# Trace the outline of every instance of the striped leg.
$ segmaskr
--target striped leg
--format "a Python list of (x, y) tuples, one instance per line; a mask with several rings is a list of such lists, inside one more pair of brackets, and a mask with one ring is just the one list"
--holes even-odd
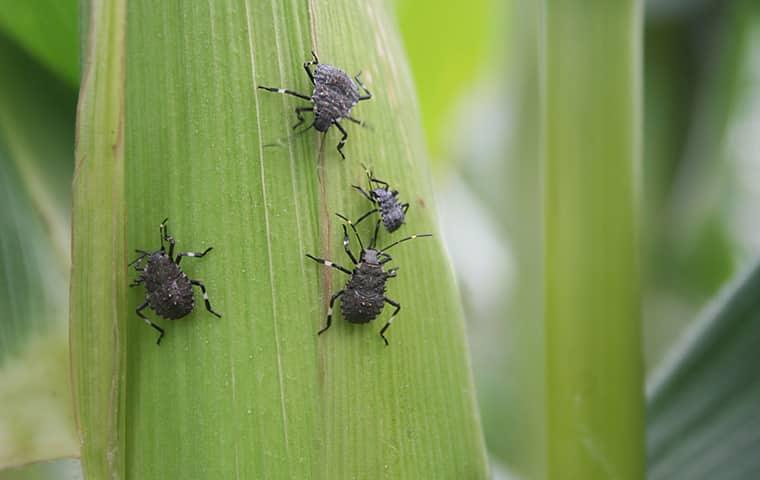
[(338, 270), (349, 275), (352, 275), (352, 272), (346, 268), (340, 265), (336, 264), (331, 261), (327, 260), (317, 257), (315, 257), (309, 254), (306, 254), (307, 257), (315, 261), (324, 265)]
[(311, 61), (304, 62), (303, 67), (310, 79), (312, 84), (316, 83), (315, 82), (313, 75), (309, 67), (312, 65), (318, 65), (319, 61), (315, 52), (313, 50), (312, 52), (313, 60)]
[(159, 326), (154, 323), (142, 313), (142, 309), (143, 310), (148, 307), (148, 301), (139, 306), (136, 310), (137, 315), (145, 321), (149, 325), (155, 329), (159, 332), (159, 336), (156, 343), (160, 345), (161, 340), (164, 335), (164, 330)]
[(401, 309), (401, 305), (397, 302), (385, 297), (384, 300), (389, 304), (395, 307), (395, 309), (391, 317), (388, 321), (383, 327), (380, 332), (380, 335), (383, 339), (387, 347), (390, 344), (384, 334), (385, 331), (389, 328), (393, 321), (395, 317)]
[(331, 297), (328, 309), (328, 312), (326, 326), (317, 333), (320, 335), (330, 328), (332, 320), (332, 316), (334, 304), (337, 298), (341, 296), (346, 290), (341, 290), (336, 293)]
[(345, 159), (345, 156), (342, 150), (348, 138), (348, 135), (344, 128), (336, 121), (335, 120), (334, 124), (340, 131), (342, 133), (342, 137), (337, 146), (337, 149), (343, 159)]
[(371, 99), (372, 98), (372, 94), (371, 93), (361, 81), (360, 78), (361, 72), (359, 72), (354, 78), (354, 79), (359, 87), (365, 91), (366, 95), (360, 96), (357, 101), (362, 101)]
[(357, 185), (352, 185), (352, 188), (356, 189), (359, 192), (371, 202), (375, 203), (375, 199), (366, 191), (361, 187)]
[(291, 95), (308, 101), (312, 101), (311, 97), (294, 91), (282, 88), (270, 87), (262, 86), (258, 86), (258, 88), (275, 93)]
[(200, 252), (182, 252), (178, 253), (175, 262), (178, 266), (179, 265), (182, 257), (187, 257), (200, 258), (204, 256), (210, 251), (214, 248), (212, 247), (208, 247), (205, 251), (198, 253)]
[(303, 113), (306, 112), (313, 112), (315, 108), (311, 107), (299, 107), (295, 109), (295, 110), (298, 120), (298, 122), (293, 125), (291, 129), (295, 130), (301, 125), (305, 122), (305, 118), (303, 117)]
[(371, 131), (373, 131), (373, 128), (368, 124), (365, 121), (357, 119), (351, 116), (347, 115), (347, 116), (343, 117), (352, 122), (361, 126), (361, 127), (369, 129)]
[(369, 181), (371, 186), (372, 183), (376, 183), (382, 186), (385, 190), (389, 190), (390, 188), (389, 184), (386, 182), (382, 180), (376, 178), (372, 176), (371, 172), (369, 172), (370, 176)]
[(190, 280), (190, 284), (200, 287), (205, 304), (207, 310), (211, 313), (221, 319), (222, 315), (214, 311), (211, 306), (207, 293), (206, 289), (203, 283), (199, 281), (195, 280)]

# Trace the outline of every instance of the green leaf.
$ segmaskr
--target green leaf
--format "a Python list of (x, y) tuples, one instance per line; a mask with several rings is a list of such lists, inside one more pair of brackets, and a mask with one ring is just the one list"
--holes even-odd
[[(743, 168), (754, 153), (743, 155), (742, 150), (751, 148), (743, 144), (739, 123), (744, 112), (752, 108), (752, 86), (756, 81), (753, 64), (757, 55), (757, 33), (760, 23), (760, 3), (752, 0), (722, 3), (707, 26), (711, 28), (707, 43), (701, 44), (703, 54), (691, 61), (696, 63), (666, 82), (663, 74), (653, 75), (646, 82), (651, 93), (650, 107), (653, 113), (648, 120), (647, 143), (648, 206), (652, 209), (648, 217), (653, 219), (648, 250), (655, 254), (647, 283), (650, 308), (646, 319), (647, 343), (647, 362), (654, 365), (697, 312), (737, 270), (737, 266), (750, 261), (757, 252), (745, 246), (754, 244), (755, 233), (739, 226), (743, 217), (752, 217), (753, 189)], [(688, 121), (687, 136), (680, 150), (674, 151), (668, 145), (674, 134), (669, 126), (677, 122), (670, 110), (682, 101), (677, 98), (694, 89), (694, 97), (681, 113)], [(674, 63), (664, 52), (671, 50), (671, 56), (683, 57), (684, 45), (669, 47), (660, 42), (657, 55), (650, 56), (650, 61), (664, 63), (658, 67), (653, 65), (651, 70), (669, 72), (673, 77)], [(663, 166), (681, 155), (677, 169), (670, 174)], [(668, 201), (665, 209), (659, 203), (664, 196)], [(704, 19), (695, 24), (705, 31)], [(683, 87), (685, 77), (693, 87)], [(684, 27), (687, 32), (696, 25)], [(694, 79), (695, 68), (700, 76)]]
[(637, 212), (640, 152), (642, 1), (632, 0), (615, 2), (546, 0), (544, 4), (542, 71), (544, 118), (544, 229), (546, 366), (548, 470), (549, 478), (642, 478), (644, 474), (643, 457), (643, 413), (638, 229)]
[(696, 479), (709, 478), (734, 479), (751, 478), (760, 470), (755, 441), (758, 429), (757, 406), (760, 399), (760, 386), (757, 381), (758, 346), (760, 341), (760, 298), (757, 293), (760, 288), (760, 264), (756, 264), (728, 284), (685, 332), (650, 378), (648, 384), (647, 440), (648, 474), (651, 479)]
[(71, 152), (73, 144), (73, 109), (74, 93), (51, 77), (4, 37), (0, 35), (0, 70), (15, 74), (0, 76), (0, 205), (0, 285), (0, 381), (0, 468), (39, 460), (76, 455), (78, 451), (69, 389), (68, 346), (65, 317), (68, 282), (69, 179), (72, 171)]
[[(314, 0), (301, 6), (284, 1), (215, 3), (129, 1), (128, 12), (113, 11), (122, 3), (92, 6), (95, 75), (89, 74), (80, 109), (80, 143), (75, 202), (72, 332), (79, 409), (84, 439), (83, 463), (87, 474), (102, 478), (486, 478), (486, 462), (469, 369), (460, 305), (440, 238), (415, 240), (392, 250), (400, 275), (389, 282), (387, 295), (404, 305), (387, 336), (392, 344), (386, 348), (377, 333), (391, 310), (369, 325), (350, 325), (338, 313), (331, 329), (320, 337), (330, 293), (338, 290), (346, 278), (305, 258), (307, 252), (347, 264), (336, 210), (355, 218), (371, 206), (349, 186), (367, 181), (361, 163), (371, 165), (378, 176), (391, 182), (412, 205), (402, 235), (431, 231), (437, 234), (430, 176), (411, 80), (395, 29), (382, 5), (368, 0)], [(203, 258), (182, 261), (187, 274), (204, 282), (219, 320), (200, 307), (175, 323), (147, 313), (167, 331), (160, 347), (155, 345), (156, 333), (133, 313), (146, 296), (140, 289), (124, 290), (128, 277), (126, 250), (158, 248), (158, 223), (166, 216), (180, 250), (215, 249)], [(309, 93), (310, 84), (301, 66), (313, 48), (323, 61), (362, 75), (375, 98), (357, 105), (352, 113), (373, 126), (371, 130), (349, 124), (345, 162), (334, 150), (340, 136), (333, 129), (323, 138), (312, 131), (288, 138), (298, 100), (255, 89), (257, 85), (284, 86)], [(122, 86), (126, 85), (123, 122), (117, 117)], [(118, 57), (126, 60), (126, 83), (120, 81)], [(124, 177), (120, 169), (121, 137), (124, 141)], [(366, 238), (373, 226), (368, 222), (360, 228)], [(127, 17), (125, 49), (121, 26)], [(383, 232), (381, 245), (392, 240)]]
[(77, 0), (0, 0), (0, 30), (13, 39), (31, 55), (70, 86), (74, 87), (78, 85), (79, 73), (77, 38)]

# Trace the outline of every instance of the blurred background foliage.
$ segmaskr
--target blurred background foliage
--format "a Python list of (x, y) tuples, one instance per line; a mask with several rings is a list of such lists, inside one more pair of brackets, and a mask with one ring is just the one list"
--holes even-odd
[[(752, 453), (760, 442), (754, 422), (758, 418), (757, 350), (746, 345), (759, 319), (746, 305), (755, 293), (756, 274), (744, 273), (760, 255), (760, 232), (754, 215), (760, 196), (760, 3), (753, 0), (653, 0), (646, 2), (644, 66), (643, 250), (644, 354), (652, 403), (648, 418), (650, 475), (655, 478), (710, 478), (723, 461), (735, 465), (732, 478), (751, 478), (760, 471), (760, 462)], [(481, 413), (496, 477), (540, 478), (544, 474), (543, 371), (541, 228), (541, 175), (539, 159), (538, 3), (526, 0), (474, 0), (470, 1), (394, 0), (399, 22), (415, 77), (429, 145), (436, 168), (439, 203), (447, 243), (456, 268), (465, 305)], [(73, 168), (74, 116), (79, 67), (77, 2), (72, 0), (0, 1), (0, 198), (0, 270), (3, 274), (0, 298), (0, 468), (76, 454), (68, 382), (66, 319), (70, 185)], [(2, 479), (76, 478), (76, 465), (66, 461), (0, 472)], [(685, 473), (667, 467), (710, 451), (712, 461)], [(709, 387), (715, 401), (698, 403)]]

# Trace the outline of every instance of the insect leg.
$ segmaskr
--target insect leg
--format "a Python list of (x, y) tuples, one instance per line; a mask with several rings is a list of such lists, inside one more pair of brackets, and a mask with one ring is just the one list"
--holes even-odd
[(327, 321), (325, 327), (321, 329), (317, 334), (320, 335), (330, 328), (332, 320), (333, 307), (336, 300), (339, 297), (346, 291), (344, 290), (340, 290), (331, 297), (328, 309)]
[(373, 128), (368, 124), (362, 120), (356, 119), (350, 115), (346, 115), (348, 116), (343, 117), (354, 123), (355, 123), (365, 128), (367, 128), (373, 131)]
[(159, 326), (152, 322), (149, 318), (142, 314), (142, 310), (149, 306), (149, 304), (147, 300), (146, 302), (139, 306), (136, 310), (137, 315), (145, 321), (149, 325), (155, 329), (159, 332), (159, 336), (156, 343), (160, 345), (161, 340), (164, 335), (164, 330)]
[(366, 95), (358, 97), (358, 101), (362, 101), (371, 99), (372, 98), (372, 94), (371, 93), (361, 81), (360, 78), (361, 72), (359, 72), (354, 78), (354, 79), (359, 87), (363, 89), (366, 94)]
[(312, 65), (318, 65), (319, 63), (318, 59), (314, 51), (312, 51), (313, 60), (311, 61), (304, 62), (303, 67), (310, 79), (312, 84), (316, 84), (312, 73), (309, 67)]
[(352, 275), (352, 272), (346, 268), (340, 265), (336, 264), (331, 261), (316, 257), (313, 256), (307, 253), (306, 256), (311, 259), (326, 266), (339, 270), (349, 275)]
[(162, 239), (161, 243), (163, 251), (164, 244), (163, 246), (163, 241), (168, 241), (170, 246), (168, 257), (173, 258), (173, 253), (175, 245), (175, 241), (172, 236), (168, 233), (168, 229), (167, 225), (168, 219), (167, 217), (160, 225), (160, 230)]
[(375, 201), (367, 191), (366, 191), (361, 187), (356, 185), (352, 185), (352, 187), (362, 194), (364, 196), (370, 201), (374, 203), (375, 203)]
[(410, 205), (409, 203), (405, 203), (401, 205), (403, 211), (405, 215)]
[(360, 217), (354, 224), (357, 225), (366, 218), (373, 213), (378, 212), (378, 209), (376, 208), (367, 212)]
[(209, 301), (206, 289), (203, 283), (197, 280), (190, 280), (190, 284), (197, 286), (201, 289), (206, 309), (211, 313), (221, 319), (222, 315), (214, 311)]
[(145, 251), (141, 250), (136, 250), (136, 252), (141, 254), (137, 257), (137, 258), (128, 264), (127, 267), (133, 266), (134, 264), (136, 269), (141, 266), (141, 262), (146, 256), (150, 255), (150, 252)]
[(275, 93), (291, 95), (311, 102), (312, 98), (309, 96), (287, 89), (274, 87), (258, 86), (258, 88)]
[(370, 177), (369, 180), (369, 182), (373, 182), (378, 184), (384, 187), (385, 190), (389, 190), (390, 188), (388, 183), (382, 180), (378, 179), (374, 177)]
[[(131, 287), (135, 287), (141, 285), (143, 282), (144, 281), (142, 277), (139, 277), (127, 286)], [(143, 270), (138, 270), (141, 271)]]
[(344, 128), (342, 127), (338, 121), (335, 121), (334, 124), (340, 131), (343, 135), (337, 146), (337, 149), (343, 159), (345, 159), (345, 156), (342, 150), (348, 138), (348, 135)]
[(302, 116), (303, 112), (313, 112), (315, 108), (311, 107), (299, 107), (295, 109), (295, 110), (298, 120), (298, 122), (293, 125), (292, 128), (294, 130), (296, 129), (305, 122), (305, 118)]
[(178, 266), (179, 265), (182, 257), (190, 257), (199, 258), (205, 256), (207, 253), (213, 249), (213, 247), (208, 247), (205, 251), (201, 252), (182, 252), (178, 253), (175, 262)]
[(388, 321), (383, 327), (380, 331), (380, 335), (383, 339), (387, 347), (390, 344), (384, 334), (385, 331), (389, 328), (393, 321), (395, 317), (399, 312), (402, 306), (397, 302), (386, 297), (384, 297), (385, 302), (395, 307), (395, 309), (391, 317)]

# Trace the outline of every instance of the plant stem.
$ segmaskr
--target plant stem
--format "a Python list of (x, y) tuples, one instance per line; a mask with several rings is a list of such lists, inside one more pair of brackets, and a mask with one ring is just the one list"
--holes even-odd
[(76, 163), (73, 183), (72, 258), (70, 308), (70, 334), (72, 369), (76, 408), (82, 445), (81, 457), (87, 478), (100, 479), (124, 478), (123, 391), (125, 372), (125, 323), (127, 314), (125, 266), (127, 262), (124, 181), (124, 103), (126, 0), (94, 1), (85, 10), (90, 21), (88, 31), (84, 33), (87, 38), (77, 119)]
[(641, 1), (623, 0), (615, 2), (546, 0), (544, 4), (543, 33), (545, 256), (548, 478), (643, 478), (643, 403), (639, 279), (638, 190), (641, 102)]

